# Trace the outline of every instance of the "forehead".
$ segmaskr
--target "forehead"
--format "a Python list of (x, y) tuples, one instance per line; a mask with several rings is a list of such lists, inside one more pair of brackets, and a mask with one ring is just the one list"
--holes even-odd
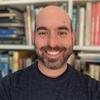
[(53, 6), (49, 6), (51, 7), (44, 8), (39, 14), (36, 19), (36, 27), (42, 26), (49, 27), (56, 27), (59, 26), (57, 27), (62, 26), (70, 27), (70, 19), (67, 13), (62, 9), (58, 7)]

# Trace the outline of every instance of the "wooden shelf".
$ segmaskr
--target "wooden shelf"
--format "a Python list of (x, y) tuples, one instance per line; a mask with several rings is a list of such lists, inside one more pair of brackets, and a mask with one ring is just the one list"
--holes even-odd
[(100, 46), (74, 46), (74, 50), (77, 51), (90, 52), (100, 52)]
[(87, 1), (92, 2), (92, 1), (95, 2), (100, 1), (100, 0), (73, 0), (74, 3), (74, 1), (79, 2), (89, 2)]
[(22, 45), (0, 45), (0, 50), (34, 50), (34, 46)]
[[(10, 50), (10, 49), (13, 50), (25, 50), (23, 49), (28, 50), (34, 50), (34, 46), (24, 45), (0, 45), (0, 50), (5, 50), (3, 49)], [(83, 52), (100, 52), (100, 47), (92, 46), (81, 46), (83, 47), (78, 46), (74, 46), (73, 50), (74, 48), (74, 51), (78, 52), (76, 51)]]
[(78, 53), (78, 56), (84, 58), (94, 58), (98, 59), (98, 57), (100, 61), (100, 53)]
[[(69, 0), (0, 0), (0, 5), (6, 5), (19, 4), (26, 4), (39, 3), (43, 3), (56, 2), (65, 2)], [(9, 1), (9, 2), (8, 3), (8, 1)]]

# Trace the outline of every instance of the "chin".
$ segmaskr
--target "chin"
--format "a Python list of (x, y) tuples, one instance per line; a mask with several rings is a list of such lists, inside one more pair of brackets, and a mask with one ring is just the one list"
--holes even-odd
[(55, 70), (58, 69), (62, 68), (65, 63), (65, 62), (58, 61), (54, 62), (52, 62), (44, 61), (44, 65), (49, 69)]

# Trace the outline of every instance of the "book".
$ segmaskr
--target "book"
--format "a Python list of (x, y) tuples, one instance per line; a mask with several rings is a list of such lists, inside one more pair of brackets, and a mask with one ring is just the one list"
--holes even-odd
[(78, 14), (77, 9), (76, 7), (73, 8), (72, 19), (72, 26), (73, 32), (78, 32), (76, 31), (77, 27), (76, 29), (77, 23), (77, 12)]
[(77, 5), (73, 8), (77, 9), (77, 13), (76, 20), (77, 23), (75, 27), (76, 31), (76, 45), (79, 45), (79, 41), (80, 35), (79, 31), (80, 21), (80, 17), (79, 19), (80, 15), (80, 8), (81, 6), (79, 4)]
[(17, 9), (16, 9), (9, 7), (1, 7), (0, 12), (0, 23), (13, 22), (23, 22), (23, 17), (24, 19), (23, 12), (21, 12)]
[(11, 58), (12, 62), (12, 65), (10, 65), (13, 73), (14, 72), (15, 72), (19, 70), (20, 68), (20, 60), (19, 56), (20, 56), (18, 51), (13, 51), (12, 54), (12, 60)]
[(0, 57), (0, 65), (1, 77), (3, 77), (9, 74), (9, 58), (8, 53), (7, 53), (2, 54), (1, 52)]
[(96, 15), (95, 22), (96, 20), (95, 24), (96, 22), (95, 26), (96, 24), (95, 29), (95, 38), (94, 43), (95, 41), (94, 45), (98, 45), (96, 46), (100, 45), (99, 43), (100, 41), (100, 28), (99, 30), (100, 26), (100, 2), (96, 2), (98, 3), (95, 3), (96, 7)]
[(91, 30), (92, 28), (91, 33), (91, 40), (90, 44), (93, 45), (94, 45), (95, 41), (95, 31), (96, 27), (95, 29), (96, 23), (96, 6), (94, 2), (92, 5), (92, 7), (91, 20), (92, 24), (91, 22)]
[(22, 29), (14, 28), (7, 28), (9, 27), (6, 28), (2, 27), (4, 28), (0, 28), (0, 37), (13, 37), (24, 36), (24, 33)]
[(90, 63), (89, 66), (89, 75), (93, 78), (97, 80), (100, 80), (100, 65), (96, 63)]
[(32, 35), (34, 33), (35, 29), (35, 14), (36, 16), (35, 8), (33, 4), (30, 5), (31, 14), (32, 18), (31, 16), (31, 23)]
[(94, 73), (95, 73), (94, 77), (96, 80), (100, 80), (100, 65), (99, 64), (95, 64), (94, 68), (95, 67)]
[(5, 45), (12, 44), (10, 45), (14, 44), (18, 45), (23, 44), (23, 45), (26, 44), (26, 39), (23, 37), (0, 37), (0, 44), (4, 45), (5, 43)]
[(90, 46), (90, 42), (91, 38), (90, 40), (91, 34), (91, 24), (92, 24), (91, 20), (91, 16), (92, 6), (92, 2), (87, 2), (86, 5), (86, 16), (85, 25), (85, 29), (84, 42), (85, 47), (86, 46)]
[(11, 28), (0, 28), (0, 36), (6, 36), (10, 35), (15, 34), (17, 33), (17, 29)]
[(0, 23), (0, 28), (7, 27), (17, 27), (20, 28), (18, 27), (23, 28), (24, 26), (24, 24), (20, 23), (11, 23), (7, 22), (9, 23), (5, 22), (7, 23)]
[(15, 72), (22, 69), (27, 67), (32, 64), (32, 59), (34, 54), (33, 51), (11, 51), (9, 52), (10, 58), (10, 65), (12, 72)]
[(75, 59), (74, 67), (76, 70), (81, 71), (81, 68), (83, 70), (81, 67), (81, 60), (78, 58)]
[(68, 4), (66, 3), (62, 3), (61, 6), (64, 10), (68, 12)]
[(32, 46), (32, 34), (31, 23), (32, 25), (31, 20), (31, 10), (30, 5), (26, 5), (26, 15), (25, 13), (26, 17), (25, 16), (26, 19), (25, 20), (26, 24), (25, 22), (26, 26), (25, 24), (26, 28), (26, 32), (27, 36), (26, 34), (27, 38), (28, 45)]
[(79, 21), (80, 19), (79, 24), (79, 46), (83, 46), (84, 44), (83, 45), (84, 41), (83, 43), (84, 39), (84, 35), (85, 25), (85, 8), (84, 7), (80, 7), (79, 14)]
[(10, 13), (6, 13), (2, 12), (4, 13), (0, 13), (0, 18), (6, 18), (7, 17), (12, 18), (17, 16), (17, 14), (13, 13), (8, 12)]

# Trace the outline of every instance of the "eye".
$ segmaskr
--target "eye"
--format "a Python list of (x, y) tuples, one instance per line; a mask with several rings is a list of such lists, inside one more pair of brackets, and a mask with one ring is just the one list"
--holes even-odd
[(47, 35), (48, 33), (48, 32), (44, 30), (41, 30), (37, 32), (38, 35), (43, 36)]
[(58, 31), (58, 33), (60, 36), (64, 36), (68, 34), (69, 33), (65, 30), (62, 30)]

